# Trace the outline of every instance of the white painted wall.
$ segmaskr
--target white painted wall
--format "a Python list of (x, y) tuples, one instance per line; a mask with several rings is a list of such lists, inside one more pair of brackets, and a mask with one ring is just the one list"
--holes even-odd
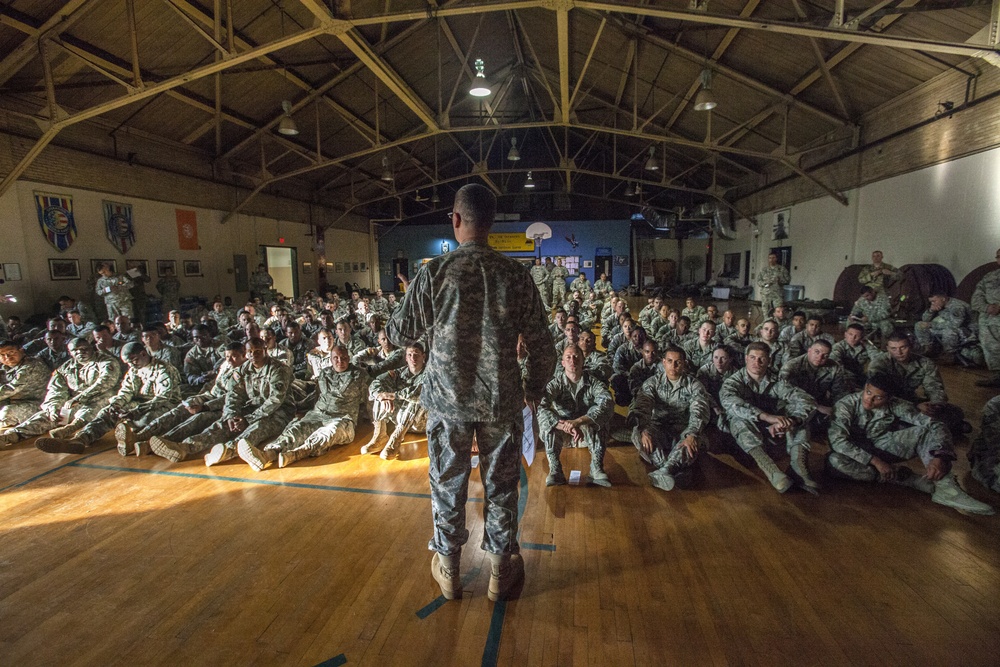
[[(19, 303), (3, 306), (3, 315), (15, 314), (25, 317), (36, 312), (48, 312), (53, 302), (62, 294), (82, 297), (87, 289), (86, 282), (90, 274), (91, 259), (116, 259), (121, 270), (126, 259), (144, 259), (148, 261), (152, 281), (146, 291), (155, 297), (156, 259), (177, 260), (177, 275), (181, 283), (181, 295), (230, 296), (237, 305), (248, 297), (248, 292), (236, 293), (233, 270), (233, 254), (246, 254), (250, 272), (257, 268), (259, 244), (292, 247), (298, 250), (299, 287), (301, 291), (318, 287), (319, 278), (314, 241), (305, 225), (254, 216), (241, 215), (225, 225), (220, 224), (225, 212), (72, 188), (47, 185), (20, 180), (0, 200), (0, 262), (20, 264), (23, 280), (0, 285), (0, 294), (14, 294)], [(33, 195), (36, 191), (73, 195), (73, 208), (78, 231), (78, 239), (62, 254), (51, 246), (40, 231)], [(105, 237), (102, 203), (105, 199), (132, 204), (137, 240), (124, 257)], [(368, 261), (367, 234), (331, 229), (327, 238), (327, 252)], [(197, 211), (199, 251), (179, 250), (175, 212), (177, 208)], [(51, 281), (49, 275), (48, 258), (67, 258), (80, 260), (81, 281)], [(183, 277), (183, 259), (200, 259), (203, 277)], [(349, 280), (364, 281), (366, 274), (328, 275), (330, 282)], [(310, 274), (303, 273), (302, 262), (313, 262)]]
[[(872, 250), (883, 250), (886, 261), (898, 267), (906, 264), (929, 263), (941, 264), (952, 271), (957, 284), (976, 267), (991, 261), (1000, 242), (1000, 150), (992, 150), (884, 180), (845, 193), (850, 203), (846, 207), (828, 197), (791, 206), (791, 232), (784, 244), (792, 247), (791, 283), (805, 285), (805, 297), (813, 299), (832, 298), (836, 281), (845, 266), (869, 262)], [(716, 240), (714, 270), (721, 271), (723, 254), (751, 249), (751, 271), (755, 272), (765, 262), (768, 249), (779, 244), (769, 241), (773, 212), (758, 216), (760, 235), (754, 236), (752, 228), (745, 220), (738, 223), (738, 237), (735, 241)]]

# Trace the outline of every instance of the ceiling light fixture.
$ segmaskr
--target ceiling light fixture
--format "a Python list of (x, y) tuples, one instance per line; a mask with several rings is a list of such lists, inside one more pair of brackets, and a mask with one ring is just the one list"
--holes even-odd
[(634, 196), (634, 193), (631, 181), (626, 183), (625, 193), (624, 193), (626, 197), (630, 197)]
[(510, 151), (508, 152), (507, 159), (510, 161), (519, 161), (521, 158), (517, 145), (516, 137), (511, 137), (511, 143), (512, 145)]
[(645, 170), (650, 171), (660, 171), (660, 162), (655, 156), (654, 152), (655, 150), (654, 146), (649, 146), (649, 156), (644, 166)]
[(535, 184), (532, 178), (532, 173), (530, 170), (527, 175), (527, 179), (524, 185), (524, 188), (534, 188)]
[(299, 134), (299, 130), (295, 122), (291, 117), (291, 104), (287, 99), (281, 102), (284, 114), (281, 119), (277, 130), (279, 134), (290, 136), (294, 136)]
[(642, 195), (642, 191), (641, 184), (637, 182), (634, 189), (633, 194), (635, 196), (640, 196)]
[(431, 200), (432, 204), (436, 205), (440, 204), (441, 200), (437, 190), (436, 187), (433, 190), (433, 192)]
[(700, 77), (701, 79), (701, 87), (695, 98), (694, 109), (698, 111), (708, 111), (714, 109), (717, 105), (717, 100), (711, 88), (712, 73), (710, 69), (706, 68), (702, 70)]
[(488, 96), (492, 93), (488, 86), (484, 71), (484, 61), (481, 59), (476, 59), (475, 63), (476, 72), (472, 87), (469, 92), (471, 96), (480, 97)]
[(391, 170), (390, 170), (387, 156), (383, 156), (382, 161), (382, 165), (383, 169), (381, 177), (381, 180), (387, 182), (391, 182), (395, 179)]

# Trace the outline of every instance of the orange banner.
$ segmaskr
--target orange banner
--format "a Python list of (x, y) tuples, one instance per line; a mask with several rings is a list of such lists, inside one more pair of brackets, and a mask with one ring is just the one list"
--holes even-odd
[(200, 249), (198, 242), (197, 221), (196, 212), (187, 210), (176, 209), (176, 218), (179, 248), (186, 250), (196, 250)]

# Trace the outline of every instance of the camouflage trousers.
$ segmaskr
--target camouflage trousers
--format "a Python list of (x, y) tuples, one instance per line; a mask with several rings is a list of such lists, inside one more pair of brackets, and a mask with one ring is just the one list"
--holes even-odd
[(225, 419), (219, 419), (199, 434), (187, 437), (183, 442), (188, 445), (191, 454), (196, 454), (207, 450), (218, 444), (223, 444), (227, 449), (235, 450), (237, 441), (244, 439), (256, 447), (280, 434), (288, 423), (294, 416), (294, 411), (290, 409), (279, 409), (275, 413), (252, 422), (241, 432), (235, 432), (231, 431)]
[(586, 447), (591, 453), (592, 459), (596, 461), (603, 461), (606, 450), (606, 444), (600, 436), (600, 428), (593, 424), (584, 424), (579, 427), (583, 435), (582, 440), (575, 444), (569, 434), (557, 430), (553, 427), (540, 431), (540, 436), (544, 444), (547, 456), (558, 459), (563, 447)]
[(539, 293), (544, 306), (548, 311), (551, 307), (551, 291), (548, 285), (544, 284), (540, 285), (538, 284), (534, 284)]
[(430, 413), (427, 420), (429, 472), (434, 532), (428, 548), (443, 555), (457, 554), (468, 540), (469, 532), (466, 527), (466, 510), (473, 438), (479, 447), (480, 471), (485, 495), (483, 509), (485, 522), (482, 549), (495, 554), (518, 553), (518, 504), (522, 438), (524, 425), (520, 414), (511, 419), (497, 422), (468, 422), (447, 420), (442, 416)]
[[(45, 411), (37, 411), (12, 429), (24, 438), (28, 438), (46, 433), (60, 425), (59, 420), (51, 420)], [(108, 405), (104, 400), (95, 405), (85, 404), (76, 404), (68, 417), (68, 423), (77, 422), (81, 424), (95, 419), (101, 409)]]
[(981, 318), (979, 329), (979, 339), (988, 369), (992, 371), (1000, 371), (1000, 323), (984, 323)]
[(418, 402), (398, 400), (394, 401), (391, 408), (387, 401), (375, 400), (372, 404), (372, 420), (389, 422), (394, 425), (397, 430), (402, 429), (402, 434), (409, 432), (425, 432), (427, 427), (427, 412)]
[(305, 456), (319, 457), (329, 451), (332, 447), (351, 443), (355, 438), (355, 422), (347, 415), (331, 415), (323, 411), (314, 409), (289, 424), (275, 441), (267, 445), (264, 449), (280, 451), (296, 451)]
[(555, 281), (551, 287), (551, 298), (550, 302), (553, 307), (561, 307), (565, 300), (566, 290), (566, 284), (562, 281)]
[(39, 411), (40, 401), (11, 401), (0, 407), (0, 427), (13, 427), (28, 419)]
[(973, 441), (968, 453), (968, 457), (972, 470), (972, 474), (980, 483), (996, 492), (1000, 492), (1000, 395), (989, 400), (983, 408), (981, 431)]
[(968, 362), (979, 366), (985, 362), (982, 350), (977, 344), (976, 337), (968, 335), (959, 329), (951, 327), (938, 326), (931, 322), (919, 322), (915, 325), (914, 332), (916, 341), (926, 350), (931, 353), (941, 353), (959, 355)]
[[(91, 444), (113, 429), (121, 420), (115, 407), (109, 406), (102, 409), (93, 420), (88, 423), (74, 435), (74, 439), (79, 440), (85, 445)], [(151, 404), (128, 403), (125, 407), (128, 417), (137, 429), (141, 429), (171, 409), (170, 405), (161, 401)]]
[(783, 438), (776, 439), (772, 438), (763, 422), (750, 420), (729, 416), (728, 421), (729, 431), (743, 451), (748, 452), (755, 448), (770, 444), (782, 446), (789, 452), (796, 446), (804, 446), (808, 449), (809, 431), (808, 425), (804, 425), (787, 432)]
[(761, 309), (762, 314), (766, 316), (774, 308), (784, 305), (783, 292), (779, 289), (762, 289), (760, 293)]
[[(936, 456), (943, 455), (948, 458), (952, 458), (951, 438), (945, 426), (938, 421), (930, 424), (911, 426), (888, 433), (874, 440), (862, 439), (854, 441), (855, 445), (867, 452), (889, 463), (900, 463), (918, 457), (925, 466)], [(872, 465), (861, 463), (845, 455), (832, 451), (828, 457), (829, 464), (836, 471), (854, 480), (873, 482), (879, 478), (879, 473)]]
[(178, 405), (164, 414), (150, 422), (136, 432), (136, 439), (140, 441), (147, 440), (153, 436), (161, 436), (170, 441), (177, 442), (200, 433), (221, 418), (221, 410), (204, 410), (192, 415), (184, 405)]
[[(693, 457), (679, 444), (683, 441), (678, 436), (676, 430), (659, 424), (654, 424), (646, 427), (652, 436), (653, 444), (653, 451), (649, 455), (643, 450), (641, 440), (642, 430), (637, 426), (633, 428), (632, 442), (638, 451), (640, 456), (658, 470), (664, 470), (676, 477), (690, 472), (698, 457), (698, 452)], [(699, 452), (706, 446), (707, 442), (703, 435), (696, 436), (698, 442)]]
[(105, 299), (105, 305), (109, 319), (113, 320), (119, 315), (124, 315), (132, 319), (133, 317), (133, 309), (131, 299), (124, 300), (120, 300)]

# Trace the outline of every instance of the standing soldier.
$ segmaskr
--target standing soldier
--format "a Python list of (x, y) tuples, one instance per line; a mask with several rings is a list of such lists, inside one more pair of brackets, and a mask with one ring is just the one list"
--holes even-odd
[(565, 298), (566, 290), (566, 280), (569, 276), (568, 270), (563, 265), (563, 260), (561, 257), (556, 259), (556, 264), (552, 269), (550, 274), (551, 286), (551, 298), (552, 304), (556, 307), (560, 307)]
[(133, 320), (139, 324), (144, 324), (146, 321), (146, 311), (148, 299), (148, 295), (145, 290), (145, 284), (151, 280), (141, 268), (139, 270), (140, 275), (132, 280), (131, 292), (134, 316)]
[(783, 296), (782, 287), (790, 283), (790, 276), (787, 268), (778, 263), (778, 255), (772, 252), (767, 257), (768, 265), (759, 271), (757, 279), (757, 285), (759, 289), (759, 298), (761, 302), (761, 310), (764, 315), (768, 314), (772, 308), (783, 305)]
[(535, 258), (534, 264), (530, 271), (531, 276), (536, 288), (540, 294), (543, 304), (547, 310), (551, 308), (551, 301), (550, 297), (551, 285), (551, 281), (549, 271), (543, 266), (540, 258)]
[(96, 281), (95, 291), (98, 296), (103, 298), (109, 319), (113, 319), (119, 315), (125, 315), (131, 319), (133, 315), (133, 310), (131, 290), (133, 282), (127, 275), (114, 273), (109, 263), (103, 262), (98, 267), (98, 272), (101, 277)]
[(267, 304), (271, 299), (273, 282), (273, 278), (268, 273), (265, 265), (261, 262), (250, 278), (250, 284), (251, 300), (259, 299), (262, 304)]
[(164, 276), (160, 278), (156, 284), (156, 288), (161, 296), (161, 314), (168, 314), (179, 307), (179, 296), (180, 284), (175, 275), (175, 271), (173, 267), (166, 267)]

